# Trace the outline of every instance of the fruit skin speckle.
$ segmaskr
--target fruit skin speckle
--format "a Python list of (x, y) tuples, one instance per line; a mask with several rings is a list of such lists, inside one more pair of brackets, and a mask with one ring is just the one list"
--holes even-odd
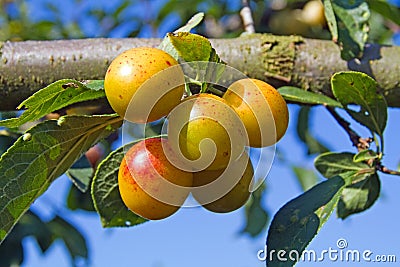
[[(126, 111), (131, 100), (141, 86), (151, 78), (158, 79), (163, 71), (173, 66), (179, 65), (178, 63), (172, 56), (160, 49), (149, 47), (139, 47), (127, 50), (120, 54), (112, 61), (107, 70), (105, 76), (104, 85), (106, 96), (112, 108), (116, 112), (122, 117), (126, 116)], [(145, 90), (149, 90), (144, 97), (148, 103), (153, 108), (149, 114), (140, 114), (135, 117), (134, 122), (141, 123), (155, 121), (168, 114), (180, 101), (184, 92), (184, 76), (182, 70), (178, 67), (175, 67), (170, 69), (170, 75), (151, 82), (154, 84)], [(173, 80), (176, 88), (169, 88), (165, 85), (167, 80)], [(157, 100), (160, 95), (164, 95), (161, 99)]]
[(287, 129), (289, 120), (289, 114), (286, 102), (280, 94), (274, 87), (263, 81), (256, 79), (250, 79), (249, 78), (239, 80), (231, 84), (223, 96), (223, 98), (236, 112), (244, 123), (248, 134), (250, 147), (263, 147), (272, 145), (279, 141), (284, 135)]
[[(173, 140), (178, 140), (180, 149), (183, 155), (189, 160), (193, 162), (193, 166), (195, 170), (205, 169), (210, 170), (219, 170), (224, 168), (229, 164), (229, 160), (236, 158), (243, 152), (245, 144), (245, 130), (239, 118), (233, 109), (227, 104), (225, 100), (215, 95), (206, 93), (202, 93), (185, 98), (182, 102), (168, 117), (168, 136)], [(194, 161), (199, 161), (195, 164)]]
[[(121, 163), (118, 175), (119, 190), (123, 201), (130, 210), (142, 217), (153, 220), (157, 220), (165, 218), (176, 212), (186, 199), (193, 182), (193, 174), (179, 169), (172, 165), (168, 160), (163, 150), (163, 146), (169, 149), (169, 144), (167, 139), (159, 138), (151, 138), (141, 141), (130, 148), (124, 157)], [(173, 187), (165, 187), (165, 183), (162, 182), (163, 178), (173, 184), (183, 186), (188, 189), (177, 190)], [(178, 205), (167, 204), (163, 199), (171, 203), (177, 203)]]

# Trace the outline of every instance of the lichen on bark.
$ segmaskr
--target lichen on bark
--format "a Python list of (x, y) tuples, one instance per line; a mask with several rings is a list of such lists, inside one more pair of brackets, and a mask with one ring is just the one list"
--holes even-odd
[[(400, 107), (400, 65), (400, 47), (392, 46), (367, 45), (362, 60), (343, 61), (340, 56), (340, 51), (337, 45), (331, 41), (309, 39), (296, 36), (278, 36), (267, 34), (246, 34), (237, 38), (223, 39), (210, 39), (211, 43), (222, 60), (232, 67), (237, 69), (252, 78), (257, 78), (268, 82), (277, 87), (284, 85), (290, 85), (331, 96), (330, 79), (335, 72), (351, 70), (362, 71), (377, 80), (379, 89), (385, 96), (390, 107)], [(143, 39), (139, 38), (109, 39), (94, 39), (45, 41), (10, 42), (0, 43), (0, 110), (12, 110), (21, 102), (35, 91), (56, 80), (65, 78), (82, 79), (102, 79), (109, 63), (117, 55), (123, 51), (133, 47), (144, 46), (150, 46), (154, 47), (160, 44), (161, 39)]]
[(233, 67), (241, 71), (246, 75), (250, 77), (268, 81), (275, 85), (287, 84), (291, 81), (296, 54), (296, 47), (303, 42), (303, 38), (299, 36), (278, 36), (270, 34), (244, 34), (238, 38), (228, 39), (213, 40), (212, 43), (223, 60)]
[(285, 36), (265, 35), (261, 35), (260, 38), (264, 56), (263, 60), (265, 68), (265, 77), (280, 80), (289, 83), (292, 77), (294, 64), (294, 60), (296, 55), (296, 46), (303, 42), (303, 38), (299, 36)]

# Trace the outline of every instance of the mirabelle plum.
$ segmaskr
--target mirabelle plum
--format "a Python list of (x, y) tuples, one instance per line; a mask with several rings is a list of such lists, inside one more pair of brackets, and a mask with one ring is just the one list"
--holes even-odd
[[(168, 114), (180, 101), (184, 92), (184, 75), (176, 60), (167, 53), (160, 49), (148, 47), (139, 47), (127, 50), (116, 57), (109, 66), (105, 76), (104, 85), (106, 96), (113, 110), (126, 119), (133, 122), (142, 123), (154, 121)], [(126, 112), (129, 105), (135, 99), (135, 106), (130, 109), (128, 115)], [(143, 86), (142, 91), (138, 90)]]
[(321, 0), (312, 0), (308, 2), (307, 2), (303, 8), (302, 11), (302, 21), (306, 23), (311, 26), (323, 26), (325, 23), (325, 21), (324, 6)]
[(211, 94), (201, 93), (184, 99), (171, 113), (168, 117), (168, 138), (175, 147), (176, 151), (180, 151), (184, 157), (192, 162), (193, 170), (201, 170), (206, 168), (209, 170), (216, 170), (224, 168), (227, 166), (231, 158), (237, 158), (244, 150), (245, 142), (247, 139), (245, 128), (240, 119), (233, 109), (227, 104), (225, 100), (217, 96)]
[(263, 147), (272, 145), (279, 141), (285, 133), (288, 126), (288, 122), (289, 116), (286, 102), (276, 89), (267, 83), (260, 80), (247, 78), (239, 80), (231, 84), (223, 96), (226, 101), (237, 113), (245, 125), (249, 139), (250, 146), (255, 147)]
[[(168, 160), (163, 149), (171, 150), (167, 140), (162, 138), (150, 138), (145, 140), (141, 141), (130, 148), (124, 157), (121, 163), (118, 175), (119, 190), (123, 201), (128, 208), (136, 214), (148, 219), (157, 220), (165, 218), (176, 212), (184, 202), (188, 196), (193, 179), (193, 174), (179, 169), (172, 165)], [(171, 156), (171, 151), (168, 151), (168, 155)]]
[[(249, 198), (250, 194), (249, 188), (253, 178), (254, 172), (253, 167), (247, 154), (248, 153), (244, 153), (241, 159), (233, 165), (230, 166), (231, 170), (224, 170), (226, 169), (211, 171), (207, 170), (193, 173), (193, 187), (208, 185), (208, 188), (193, 188), (192, 193), (193, 197), (205, 208), (210, 211), (218, 213), (226, 213), (231, 212), (243, 206)], [(210, 202), (210, 195), (215, 195), (216, 193), (220, 193), (220, 198)], [(231, 189), (227, 192), (226, 188)], [(244, 162), (245, 164), (240, 164)]]

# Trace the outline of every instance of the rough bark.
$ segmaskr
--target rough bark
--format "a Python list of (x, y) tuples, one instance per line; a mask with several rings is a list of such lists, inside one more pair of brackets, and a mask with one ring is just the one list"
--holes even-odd
[[(328, 41), (308, 39), (294, 36), (277, 36), (262, 34), (254, 34), (230, 39), (215, 39), (211, 40), (213, 46), (224, 61), (251, 77), (262, 79), (278, 86), (283, 85), (292, 85), (329, 95), (331, 94), (329, 81), (332, 74), (338, 71), (353, 70), (363, 71), (376, 79), (390, 106), (395, 107), (400, 107), (400, 47), (368, 45), (361, 60), (345, 61), (340, 58), (340, 51), (335, 43)], [(94, 39), (43, 41), (10, 42), (0, 43), (0, 110), (12, 110), (24, 99), (39, 89), (56, 80), (64, 78), (73, 78), (78, 80), (95, 79), (102, 79), (108, 65), (115, 56), (123, 51), (132, 47), (145, 46), (156, 46), (160, 43), (161, 39)]]

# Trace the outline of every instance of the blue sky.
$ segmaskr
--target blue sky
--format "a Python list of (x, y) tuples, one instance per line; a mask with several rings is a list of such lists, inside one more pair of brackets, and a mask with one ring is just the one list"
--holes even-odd
[[(90, 266), (102, 267), (116, 266), (169, 267), (189, 266), (193, 267), (208, 266), (212, 267), (229, 266), (236, 267), (265, 266), (265, 263), (257, 260), (257, 251), (264, 248), (266, 236), (266, 230), (257, 239), (238, 234), (244, 225), (244, 209), (227, 214), (215, 214), (200, 208), (184, 208), (165, 220), (146, 223), (135, 227), (120, 229), (102, 229), (98, 215), (82, 212), (68, 212), (64, 202), (70, 183), (69, 179), (64, 176), (58, 179), (43, 196), (36, 201), (32, 207), (44, 217), (50, 217), (54, 208), (65, 211), (69, 220), (75, 223), (86, 235), (90, 251)], [(370, 250), (377, 254), (395, 254), (400, 262), (400, 241), (397, 237), (400, 216), (397, 212), (398, 208), (400, 187), (400, 178), (395, 176), (381, 175), (382, 187), (381, 196), (371, 209), (363, 213), (352, 216), (344, 221), (336, 218), (334, 213), (308, 248), (321, 251), (330, 247), (336, 249), (337, 239), (344, 238), (348, 241), (348, 249)], [(266, 180), (268, 193), (264, 200), (264, 204), (272, 216), (284, 204), (302, 192), (294, 175), (288, 167), (275, 161)], [(335, 122), (323, 108), (317, 108), (313, 114), (312, 129), (316, 136), (327, 143), (335, 151), (355, 151), (345, 133)], [(61, 242), (53, 245), (44, 257), (40, 255), (38, 245), (30, 238), (24, 241), (26, 260), (23, 266), (71, 266)], [(305, 157), (305, 149), (299, 142), (295, 133), (295, 120), (298, 110), (298, 106), (290, 106), (290, 125), (286, 135), (277, 146), (294, 162), (312, 168), (314, 159)], [(386, 141), (386, 153), (384, 162), (388, 167), (397, 168), (400, 161), (398, 134), (400, 130), (400, 110), (390, 109), (389, 120), (385, 135)], [(332, 262), (327, 260), (320, 263), (300, 263), (296, 266), (365, 266), (367, 263), (354, 263)], [(92, 35), (96, 35), (96, 30), (91, 21), (87, 19), (85, 30)], [(74, 8), (65, 1), (63, 8), (68, 15)], [(91, 1), (92, 5), (107, 5), (108, 1)], [(39, 18), (46, 15), (38, 9), (32, 11)], [(115, 32), (112, 36), (119, 37), (123, 32), (122, 28), (119, 32)], [(394, 266), (397, 264), (379, 263), (378, 266)], [(42, 2), (45, 0), (30, 0)], [(71, 18), (66, 15), (65, 19)]]
[[(266, 265), (257, 259), (257, 251), (264, 248), (266, 235), (266, 231), (255, 239), (238, 234), (244, 224), (244, 209), (228, 214), (215, 214), (200, 208), (183, 208), (171, 217), (161, 221), (147, 223), (131, 228), (102, 229), (98, 216), (82, 212), (65, 212), (86, 234), (91, 253), (90, 266), (136, 266), (151, 267), (208, 266), (212, 267), (223, 266), (244, 267)], [(382, 187), (381, 196), (371, 209), (342, 221), (334, 213), (308, 248), (320, 252), (325, 249), (337, 249), (336, 243), (339, 238), (347, 239), (348, 249), (370, 250), (377, 254), (395, 254), (400, 262), (400, 241), (397, 237), (398, 222), (400, 218), (398, 212), (398, 193), (400, 189), (400, 178), (395, 176), (381, 175)], [(286, 202), (302, 192), (291, 170), (275, 161), (266, 180), (268, 191), (264, 204), (272, 215)], [(320, 138), (330, 144), (334, 151), (354, 151), (344, 131), (336, 125), (334, 121), (324, 109), (318, 107), (313, 114), (313, 132)], [(44, 257), (39, 256), (38, 247), (32, 239), (27, 239), (25, 243), (27, 259), (23, 266), (69, 266), (69, 261), (60, 244), (54, 245)], [(298, 143), (294, 127), (298, 107), (290, 105), (290, 123), (288, 132), (278, 145), (293, 161), (312, 167), (312, 159), (306, 158), (304, 148)], [(400, 130), (400, 110), (391, 109), (385, 136), (387, 145), (385, 163), (388, 167), (396, 167), (399, 162), (399, 143), (396, 139)], [(63, 209), (69, 181), (66, 177), (61, 177), (51, 187), (33, 206), (45, 215), (51, 201), (53, 207)], [(366, 263), (347, 263), (326, 261), (318, 263), (300, 263), (296, 266), (366, 266)], [(380, 266), (396, 266), (392, 263), (374, 263)]]

